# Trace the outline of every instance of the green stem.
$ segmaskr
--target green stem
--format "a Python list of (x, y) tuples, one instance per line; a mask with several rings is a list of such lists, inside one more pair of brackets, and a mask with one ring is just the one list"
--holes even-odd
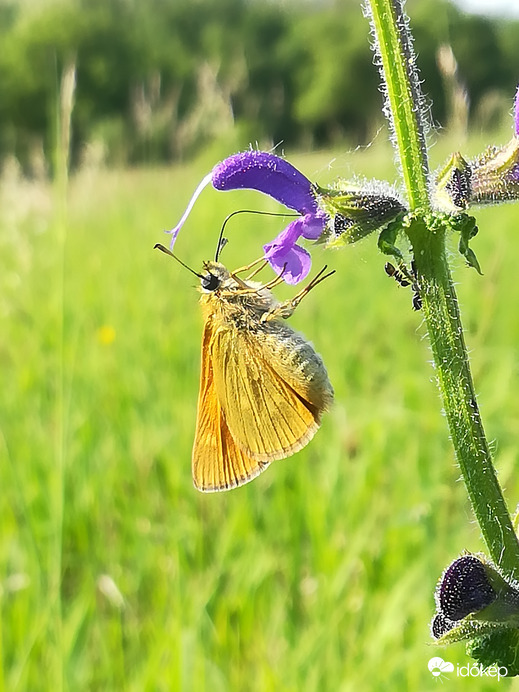
[(510, 577), (519, 578), (519, 544), (496, 475), (477, 403), (456, 295), (450, 274), (445, 249), (445, 238), (448, 228), (447, 220), (430, 213), (427, 154), (420, 112), (423, 104), (415, 68), (410, 35), (401, 0), (369, 0), (373, 27), (391, 113), (396, 145), (408, 194), (410, 208), (414, 212), (405, 230), (411, 243), (415, 261), (417, 280), (431, 345), (438, 382), (454, 448), (474, 511), (492, 559)]
[(415, 219), (407, 230), (412, 244), (423, 310), (429, 334), (437, 378), (456, 455), (467, 489), (472, 506), (492, 559), (509, 576), (517, 579), (519, 575), (519, 544), (496, 475), (477, 403), (461, 321), (457, 298), (450, 274), (445, 251), (445, 228), (440, 225), (434, 231), (420, 219)]
[(424, 127), (422, 119), (423, 99), (415, 66), (415, 58), (411, 43), (406, 20), (400, 0), (370, 0), (372, 25), (375, 33), (376, 43), (391, 119), (395, 143), (401, 162), (402, 172), (411, 210), (418, 208), (429, 208), (428, 175), (428, 166)]

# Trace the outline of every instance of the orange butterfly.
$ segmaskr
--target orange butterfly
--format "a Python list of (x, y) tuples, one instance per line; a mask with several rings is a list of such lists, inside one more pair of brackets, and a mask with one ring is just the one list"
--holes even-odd
[[(258, 270), (243, 281), (238, 275), (263, 261), (259, 261), (231, 273), (218, 261), (204, 263), (205, 274), (201, 275), (200, 300), (205, 320), (202, 342), (200, 387), (195, 438), (192, 456), (192, 470), (195, 488), (207, 492), (231, 489), (252, 480), (274, 460), (287, 457), (304, 447), (312, 438), (319, 427), (322, 414), (333, 402), (333, 392), (323, 361), (308, 341), (284, 322), (310, 290), (334, 272), (325, 273), (326, 267), (304, 288), (290, 300), (277, 302), (270, 290), (282, 281), (281, 275), (265, 285), (251, 280)], [(161, 250), (172, 255), (164, 246), (156, 245)]]

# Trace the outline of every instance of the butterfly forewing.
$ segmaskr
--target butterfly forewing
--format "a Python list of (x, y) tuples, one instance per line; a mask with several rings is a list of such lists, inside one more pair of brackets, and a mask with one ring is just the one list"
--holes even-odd
[(251, 458), (236, 444), (229, 430), (216, 392), (212, 360), (210, 356), (210, 345), (213, 340), (214, 331), (211, 322), (206, 322), (202, 343), (202, 360), (196, 431), (192, 457), (192, 468), (194, 485), (198, 489), (206, 492), (230, 489), (247, 482), (257, 476), (269, 464)]

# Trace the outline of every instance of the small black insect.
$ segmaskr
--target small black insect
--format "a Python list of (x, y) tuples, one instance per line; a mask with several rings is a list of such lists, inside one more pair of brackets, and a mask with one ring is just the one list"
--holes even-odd
[(413, 291), (412, 304), (413, 309), (418, 312), (422, 307), (422, 302), (417, 281), (415, 264), (413, 259), (410, 269), (402, 262), (399, 264), (398, 268), (389, 262), (385, 264), (384, 268), (387, 275), (394, 278), (397, 283), (403, 287), (411, 287)]
[[(384, 268), (387, 275), (395, 279), (401, 286), (405, 287), (410, 286), (412, 282), (408, 276), (407, 269), (405, 274), (401, 269), (397, 269), (394, 265), (387, 261)], [(405, 267), (402, 263), (401, 268)]]

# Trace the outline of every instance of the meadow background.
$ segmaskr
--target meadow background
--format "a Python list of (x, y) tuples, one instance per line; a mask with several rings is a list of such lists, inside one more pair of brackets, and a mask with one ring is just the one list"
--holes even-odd
[[(27, 178), (13, 157), (5, 157), (0, 185), (0, 609), (0, 690), (262, 691), (435, 690), (440, 683), (431, 677), (426, 664), (435, 654), (461, 666), (471, 662), (461, 644), (437, 650), (429, 635), (435, 585), (444, 567), (463, 550), (484, 550), (456, 467), (436, 387), (421, 314), (411, 310), (411, 293), (385, 275), (374, 237), (340, 251), (315, 250), (314, 269), (326, 262), (337, 273), (308, 296), (291, 319), (323, 355), (337, 399), (311, 444), (293, 457), (275, 463), (252, 483), (229, 493), (203, 496), (192, 488), (190, 458), (196, 413), (201, 325), (193, 276), (152, 247), (178, 219), (199, 179), (230, 150), (228, 141), (215, 141), (190, 162), (134, 168), (84, 165), (53, 179)], [(481, 409), (510, 508), (518, 502), (517, 433), (519, 427), (518, 206), (478, 211), (480, 232), (473, 244), (485, 276), (465, 267), (452, 238), (452, 260)], [(382, 129), (367, 148), (349, 144), (308, 152), (287, 150), (288, 157), (311, 179), (321, 183), (352, 175), (396, 179), (392, 150)], [(279, 209), (272, 201), (248, 192), (220, 194), (208, 189), (194, 210), (175, 248), (182, 259), (196, 269), (213, 254), (221, 222), (235, 208)], [(255, 259), (284, 223), (278, 218), (243, 216), (232, 220), (222, 260), (231, 268)], [(474, 132), (462, 151), (473, 156), (490, 140), (502, 144), (510, 137), (511, 122), (490, 134)], [(458, 134), (433, 134), (432, 167), (436, 167), (461, 144)], [(457, 690), (496, 689), (497, 681), (448, 680)], [(516, 680), (500, 681), (499, 689), (519, 689)]]

